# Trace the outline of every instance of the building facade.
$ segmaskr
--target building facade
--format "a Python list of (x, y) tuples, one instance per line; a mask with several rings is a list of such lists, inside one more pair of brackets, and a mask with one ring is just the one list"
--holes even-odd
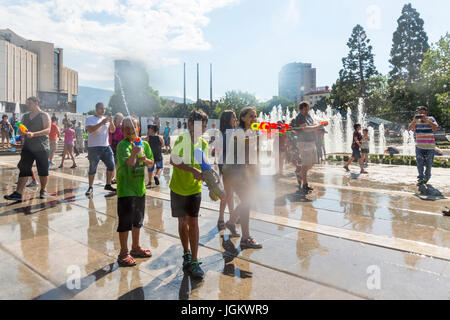
[(304, 97), (304, 100), (309, 102), (311, 107), (314, 107), (318, 102), (324, 98), (330, 97), (331, 93), (331, 92), (328, 86), (324, 86), (326, 87), (320, 87), (316, 88), (316, 90), (308, 92)]
[(306, 63), (291, 63), (282, 67), (282, 68), (279, 74), (278, 90), (278, 94), (280, 97), (284, 97), (296, 103), (296, 104), (304, 99), (306, 93), (316, 90), (316, 69), (312, 68), (312, 64)]
[(76, 113), (76, 100), (78, 93), (78, 73), (75, 71), (63, 66), (63, 49), (55, 48), (53, 44), (48, 42), (27, 40), (19, 36), (9, 29), (0, 30), (0, 102), (4, 105), (7, 112), (13, 112), (15, 107), (16, 103), (20, 103), (22, 111), (25, 111), (25, 105), (27, 97), (36, 96), (40, 99), (40, 108), (46, 111), (61, 112), (71, 112)]

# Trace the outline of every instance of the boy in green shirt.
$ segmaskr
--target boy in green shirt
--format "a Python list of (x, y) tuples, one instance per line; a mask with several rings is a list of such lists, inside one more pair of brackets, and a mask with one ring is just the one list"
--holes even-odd
[[(170, 162), (173, 166), (173, 172), (170, 184), (171, 194), (171, 204), (172, 216), (178, 218), (178, 227), (180, 239), (184, 250), (183, 261), (183, 269), (188, 271), (193, 278), (203, 279), (204, 275), (197, 258), (199, 239), (198, 217), (201, 201), (201, 187), (202, 173), (200, 169), (200, 165), (194, 161), (194, 149), (200, 148), (206, 156), (208, 154), (208, 144), (201, 136), (206, 130), (208, 116), (201, 110), (195, 110), (190, 113), (188, 121), (188, 131), (181, 134), (176, 141), (172, 150)], [(197, 121), (196, 127), (194, 131), (194, 125)], [(190, 245), (192, 252), (188, 249)], [(200, 121), (202, 125), (199, 126)]]
[[(138, 120), (133, 117), (128, 117), (123, 120), (122, 129), (125, 138), (117, 146), (118, 167), (116, 176), (117, 184), (117, 193), (118, 199), (117, 210), (119, 219), (118, 228), (121, 250), (118, 259), (119, 266), (133, 266), (137, 264), (134, 258), (148, 258), (152, 256), (150, 250), (145, 250), (140, 247), (139, 241), (140, 229), (144, 220), (145, 208), (145, 196), (146, 192), (145, 183), (145, 177), (146, 167), (150, 168), (154, 164), (152, 151), (149, 145), (146, 141), (142, 141), (141, 147), (134, 144), (137, 137), (136, 132), (139, 132), (139, 127)], [(129, 231), (132, 231), (132, 249), (129, 253), (127, 244)]]

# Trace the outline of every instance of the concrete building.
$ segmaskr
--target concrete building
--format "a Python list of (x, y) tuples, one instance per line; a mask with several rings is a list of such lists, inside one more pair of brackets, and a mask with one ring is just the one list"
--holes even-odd
[(305, 93), (304, 100), (305, 100), (309, 102), (311, 107), (314, 107), (316, 103), (317, 103), (323, 98), (325, 98), (330, 97), (331, 93), (330, 88), (327, 86), (323, 87), (319, 87), (315, 90), (311, 91), (306, 94)]
[(283, 66), (279, 74), (278, 93), (279, 96), (284, 97), (296, 103), (296, 104), (304, 99), (305, 94), (316, 89), (316, 69), (312, 68), (312, 64), (306, 63), (291, 63)]
[(6, 106), (6, 112), (13, 112), (16, 103), (20, 103), (22, 111), (25, 111), (25, 107), (26, 99), (31, 96), (37, 96), (40, 100), (40, 105), (43, 110), (49, 111), (76, 112), (76, 98), (78, 94), (78, 72), (63, 66), (63, 49), (59, 48), (55, 48), (53, 43), (38, 41), (27, 40), (19, 36), (9, 29), (0, 30), (0, 103)]

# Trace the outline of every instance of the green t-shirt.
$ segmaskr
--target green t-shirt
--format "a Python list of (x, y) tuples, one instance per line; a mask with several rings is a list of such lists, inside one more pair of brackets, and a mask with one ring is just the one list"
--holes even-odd
[[(183, 163), (200, 170), (200, 166), (194, 159), (194, 149), (201, 148), (206, 156), (208, 153), (208, 143), (202, 138), (198, 139), (195, 145), (192, 142), (189, 132), (185, 132), (178, 137), (174, 144), (171, 154), (181, 156)], [(201, 193), (201, 181), (194, 179), (194, 175), (192, 173), (173, 167), (173, 172), (169, 188), (175, 193), (182, 196), (188, 196)], [(191, 150), (190, 158), (184, 156), (184, 150), (190, 150)]]
[[(139, 162), (137, 159), (135, 166), (131, 167), (126, 164), (126, 162), (131, 155), (132, 149), (132, 144), (126, 138), (117, 145), (116, 151), (118, 160), (118, 167), (116, 176), (117, 182), (117, 194), (118, 198), (127, 197), (140, 197), (146, 194), (145, 180), (146, 170), (145, 164), (140, 167)], [(146, 141), (143, 141), (143, 151), (147, 159), (154, 159), (150, 146)]]

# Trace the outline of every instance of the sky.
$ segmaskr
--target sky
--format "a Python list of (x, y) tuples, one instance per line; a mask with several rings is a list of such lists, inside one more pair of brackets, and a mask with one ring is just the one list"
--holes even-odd
[(360, 24), (364, 27), (373, 47), (377, 70), (385, 74), (390, 70), (388, 62), (392, 39), (403, 5), (409, 3), (417, 9), (425, 23), (424, 27), (431, 43), (438, 41), (450, 28), (450, 0), (320, 0), (316, 1), (304, 0), (95, 0), (0, 0), (0, 29), (9, 28), (24, 38), (52, 42), (58, 47), (64, 48), (64, 65), (79, 72), (79, 85), (113, 90), (114, 59), (132, 59), (144, 62), (149, 73), (150, 85), (159, 91), (162, 96), (183, 96), (183, 63), (186, 62), (187, 82), (187, 97), (196, 100), (196, 62), (200, 63), (200, 98), (209, 100), (209, 64), (213, 63), (213, 95), (215, 100), (230, 90), (240, 90), (252, 93), (263, 102), (278, 94), (278, 73), (283, 65), (293, 62), (311, 63), (317, 70), (317, 86), (331, 86), (336, 80), (342, 65), (342, 58), (348, 54), (347, 42), (355, 25)]

